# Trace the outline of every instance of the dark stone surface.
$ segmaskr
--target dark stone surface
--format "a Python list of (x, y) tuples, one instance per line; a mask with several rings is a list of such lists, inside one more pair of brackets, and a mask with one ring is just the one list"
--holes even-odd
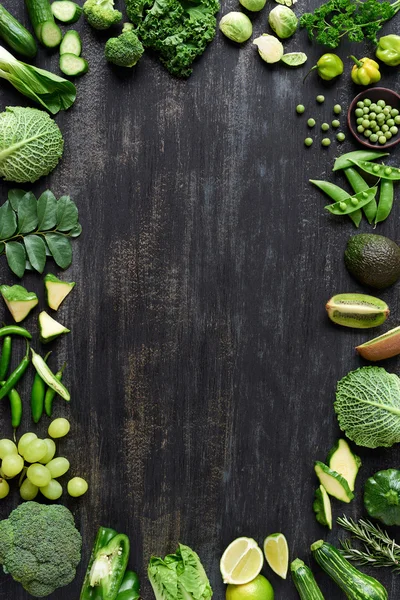
[[(316, 524), (311, 508), (316, 481), (313, 472), (313, 460), (323, 460), (340, 433), (332, 406), (336, 380), (362, 364), (353, 351), (355, 345), (369, 338), (369, 333), (334, 327), (325, 316), (324, 304), (333, 293), (364, 290), (346, 273), (342, 259), (346, 241), (355, 231), (351, 222), (324, 214), (325, 197), (309, 185), (308, 178), (328, 178), (346, 186), (343, 178), (329, 173), (335, 156), (355, 147), (350, 139), (322, 150), (320, 123), (333, 120), (332, 106), (339, 101), (345, 110), (357, 90), (350, 82), (349, 46), (339, 48), (347, 72), (333, 84), (323, 84), (314, 73), (303, 86), (304, 67), (297, 70), (263, 64), (250, 42), (239, 48), (218, 34), (188, 81), (173, 80), (154, 58), (146, 55), (137, 67), (126, 73), (108, 66), (102, 56), (106, 35), (93, 33), (82, 20), (76, 26), (83, 36), (83, 54), (90, 63), (90, 72), (79, 80), (76, 106), (56, 118), (65, 136), (65, 158), (52, 175), (32, 186), (37, 194), (50, 187), (58, 196), (69, 192), (78, 205), (84, 234), (74, 244), (74, 262), (64, 277), (78, 284), (56, 316), (73, 331), (53, 344), (50, 365), (55, 369), (67, 359), (66, 383), (73, 393), (70, 407), (57, 399), (55, 415), (71, 418), (71, 434), (59, 443), (59, 454), (71, 459), (71, 474), (86, 476), (91, 490), (80, 500), (61, 499), (73, 511), (84, 538), (83, 559), (74, 584), (50, 596), (55, 600), (76, 600), (96, 530), (101, 523), (129, 533), (132, 545), (131, 566), (140, 572), (145, 600), (153, 597), (145, 575), (149, 556), (173, 552), (179, 540), (197, 550), (210, 577), (216, 600), (225, 597), (218, 563), (226, 544), (241, 535), (254, 537), (261, 545), (267, 534), (282, 530), (288, 537), (292, 559), (298, 556), (311, 563), (327, 599), (344, 597), (310, 560), (309, 545), (321, 536), (337, 544), (339, 528), (330, 533)], [(358, 451), (365, 463), (357, 481), (356, 500), (349, 506), (334, 502), (334, 515), (362, 516), (362, 487), (366, 478), (379, 469), (399, 465), (399, 449)], [(312, 66), (324, 49), (309, 44), (303, 31), (284, 44), (287, 51), (305, 50)], [(21, 431), (34, 430), (44, 437), (49, 420), (34, 428), (28, 411), (32, 370), (21, 388), (26, 408)], [(23, 600), (28, 596), (4, 575), (0, 579), (0, 600)], [(298, 597), (290, 581), (283, 582), (264, 567), (276, 590), (276, 599), (293, 600)], [(391, 218), (376, 230), (398, 241), (399, 205), (396, 201)], [(376, 573), (388, 587), (390, 599), (400, 596), (400, 580), (388, 570)], [(1, 87), (1, 106), (28, 104), (4, 82)], [(389, 325), (398, 325), (397, 287), (380, 293), (393, 310)], [(309, 115), (317, 120), (314, 146), (307, 150), (303, 145)], [(36, 64), (57, 71), (58, 56), (41, 50)], [(27, 273), (22, 283), (43, 296), (42, 277)], [(254, 35), (265, 33), (269, 6), (254, 18)], [(12, 436), (7, 403), (1, 406), (2, 436)], [(16, 491), (0, 505), (2, 518), (20, 502)], [(385, 69), (381, 84), (396, 88), (398, 69)], [(2, 258), (0, 265), (1, 282), (16, 283)], [(374, 51), (363, 43), (351, 49), (361, 57)], [(308, 109), (302, 117), (296, 116), (295, 107), (301, 101)], [(38, 310), (25, 323), (35, 332)], [(386, 368), (397, 372), (398, 360), (392, 359)], [(319, 92), (327, 98), (322, 106), (314, 101)], [(15, 362), (22, 353), (22, 345), (15, 344)], [(398, 31), (398, 18), (385, 31)], [(312, 7), (299, 1), (297, 13)], [(221, 14), (238, 6), (231, 0)], [(2, 203), (9, 185), (1, 183)], [(22, 6), (14, 11), (28, 21)], [(365, 220), (359, 231), (372, 231)], [(0, 319), (11, 320), (4, 308)], [(58, 273), (51, 261), (46, 270)]]

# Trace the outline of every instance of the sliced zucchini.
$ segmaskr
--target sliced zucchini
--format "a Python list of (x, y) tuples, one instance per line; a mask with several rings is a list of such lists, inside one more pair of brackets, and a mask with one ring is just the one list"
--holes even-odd
[(79, 5), (72, 1), (68, 0), (57, 0), (51, 4), (51, 9), (54, 17), (59, 21), (66, 24), (72, 24), (78, 21), (82, 13), (83, 9)]
[(320, 484), (320, 487), (316, 490), (315, 495), (315, 499), (313, 505), (313, 509), (316, 515), (316, 519), (321, 525), (326, 526), (330, 529), (332, 529), (332, 512), (330, 499), (324, 486)]
[(353, 492), (355, 487), (355, 482), (359, 469), (361, 466), (361, 459), (352, 452), (346, 440), (342, 439), (339, 439), (335, 446), (330, 451), (327, 458), (328, 467), (340, 474), (347, 482), (351, 491)]
[(87, 61), (83, 58), (70, 53), (66, 53), (61, 55), (59, 65), (61, 70), (65, 75), (70, 76), (77, 76), (82, 75), (88, 71), (88, 65)]
[(354, 497), (353, 491), (352, 493), (347, 482), (341, 475), (321, 462), (317, 461), (315, 463), (315, 472), (320, 482), (324, 487), (328, 494), (344, 502), (349, 503)]
[(65, 34), (60, 46), (60, 55), (67, 54), (72, 54), (76, 56), (80, 56), (82, 50), (82, 46), (81, 39), (78, 32), (74, 30), (69, 30)]

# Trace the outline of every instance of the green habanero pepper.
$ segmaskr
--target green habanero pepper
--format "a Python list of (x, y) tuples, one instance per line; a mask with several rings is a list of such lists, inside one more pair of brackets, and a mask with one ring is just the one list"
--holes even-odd
[(376, 51), (376, 57), (380, 60), (385, 64), (389, 66), (398, 66), (400, 63), (400, 36), (393, 34), (381, 37), (378, 41), (378, 45)]
[(343, 62), (340, 57), (334, 54), (330, 53), (326, 53), (320, 57), (316, 64), (310, 70), (304, 78), (303, 83), (308, 75), (315, 69), (322, 80), (329, 81), (342, 74), (344, 69)]
[(118, 594), (123, 581), (129, 557), (130, 546), (128, 537), (123, 534), (119, 534), (111, 529), (101, 527), (98, 532), (93, 549), (81, 591), (80, 600), (116, 600)]
[(379, 70), (379, 64), (375, 61), (369, 58), (365, 57), (359, 60), (352, 55), (350, 57), (355, 63), (352, 69), (351, 74), (352, 81), (357, 85), (361, 85), (365, 86), (378, 82), (381, 78), (381, 74)]

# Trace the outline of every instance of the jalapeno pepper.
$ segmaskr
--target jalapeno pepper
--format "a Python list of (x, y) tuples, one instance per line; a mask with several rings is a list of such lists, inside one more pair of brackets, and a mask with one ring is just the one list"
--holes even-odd
[(320, 57), (316, 64), (310, 70), (303, 79), (303, 83), (308, 75), (315, 69), (322, 80), (329, 81), (342, 74), (344, 69), (343, 62), (340, 57), (334, 54), (330, 53), (326, 53)]
[(378, 41), (378, 45), (376, 51), (376, 57), (380, 60), (385, 64), (389, 66), (398, 66), (400, 63), (400, 36), (393, 34), (381, 37)]
[(81, 592), (80, 600), (116, 600), (124, 577), (129, 557), (130, 546), (128, 537), (124, 534), (119, 534), (111, 529), (101, 527), (98, 531)]
[(359, 60), (351, 54), (350, 58), (354, 61), (354, 65), (351, 72), (351, 77), (353, 82), (358, 85), (362, 85), (366, 86), (377, 82), (381, 79), (381, 74), (379, 70), (379, 64), (375, 61), (369, 58), (365, 57)]

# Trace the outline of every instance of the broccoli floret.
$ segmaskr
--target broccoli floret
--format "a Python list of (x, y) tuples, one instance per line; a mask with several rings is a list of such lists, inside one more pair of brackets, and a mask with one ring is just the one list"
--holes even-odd
[(125, 23), (121, 34), (117, 37), (111, 38), (106, 42), (105, 49), (105, 58), (110, 62), (116, 65), (124, 67), (133, 67), (140, 59), (144, 51), (143, 45), (133, 30), (133, 25), (130, 23)]
[(83, 6), (84, 14), (89, 24), (94, 28), (100, 30), (108, 29), (108, 28), (122, 20), (122, 13), (114, 8), (114, 0), (86, 0)]
[(14, 580), (20, 582), (26, 591), (35, 597), (46, 597), (58, 588), (68, 585), (75, 578), (76, 568), (80, 561), (82, 540), (79, 532), (75, 527), (73, 516), (68, 509), (60, 505), (42, 505), (35, 502), (26, 502), (10, 513), (9, 518), (0, 522), (0, 562), (3, 566), (4, 571), (12, 576)]

